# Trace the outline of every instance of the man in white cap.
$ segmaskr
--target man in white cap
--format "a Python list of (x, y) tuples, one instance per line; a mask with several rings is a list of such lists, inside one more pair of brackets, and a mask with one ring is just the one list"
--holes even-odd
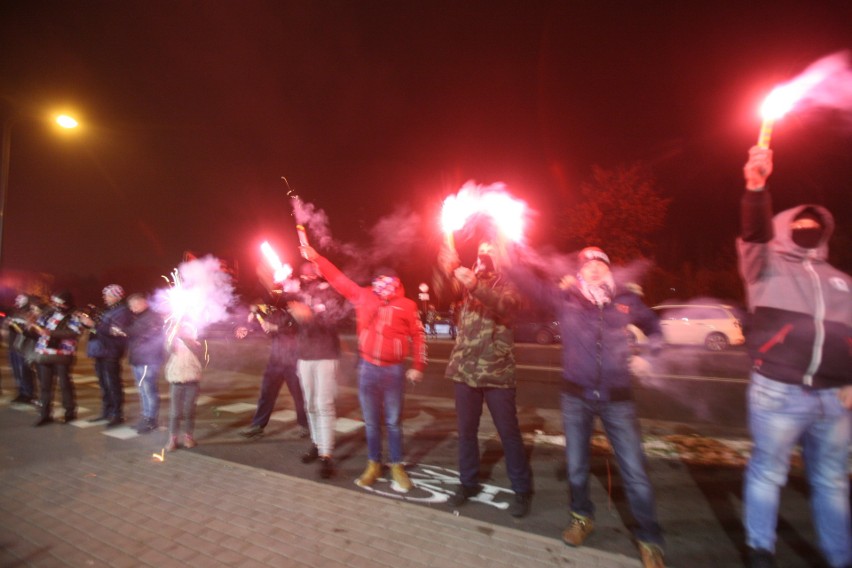
[(107, 427), (116, 427), (124, 422), (123, 408), (124, 398), (120, 361), (126, 351), (127, 339), (123, 332), (131, 323), (133, 316), (123, 301), (125, 294), (124, 289), (116, 284), (110, 284), (103, 289), (102, 294), (105, 306), (99, 314), (89, 313), (79, 313), (79, 319), (90, 331), (87, 347), (87, 355), (95, 360), (95, 369), (102, 395), (102, 413), (89, 421), (95, 422), (107, 420)]
[(576, 547), (581, 546), (594, 529), (595, 507), (590, 489), (591, 443), (595, 417), (600, 419), (619, 466), (629, 507), (637, 525), (634, 534), (644, 566), (648, 568), (664, 567), (663, 534), (657, 518), (654, 491), (647, 474), (631, 381), (631, 374), (639, 375), (642, 360), (633, 356), (626, 325), (634, 324), (647, 335), (654, 350), (661, 344), (661, 329), (657, 316), (630, 287), (617, 283), (613, 276), (608, 255), (598, 247), (587, 247), (578, 254), (579, 269), (575, 275), (565, 275), (558, 287), (535, 276), (531, 271), (519, 268), (511, 272), (512, 277), (536, 305), (557, 314), (562, 332), (563, 379), (560, 400), (566, 440), (567, 473), (570, 491), (569, 524), (562, 534), (564, 543)]

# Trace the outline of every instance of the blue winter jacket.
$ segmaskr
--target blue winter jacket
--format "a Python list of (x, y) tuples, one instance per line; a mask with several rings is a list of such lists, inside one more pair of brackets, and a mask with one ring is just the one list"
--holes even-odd
[(655, 349), (661, 344), (662, 333), (658, 317), (634, 292), (617, 286), (611, 302), (600, 308), (588, 300), (576, 286), (561, 291), (556, 285), (542, 281), (524, 269), (512, 269), (511, 274), (521, 290), (538, 306), (556, 314), (559, 321), (563, 347), (563, 390), (584, 399), (606, 401), (632, 400), (631, 376), (629, 362), (634, 353), (628, 325), (633, 324), (647, 335), (650, 345)]
[(127, 345), (126, 337), (119, 335), (113, 335), (112, 328), (116, 327), (125, 332), (132, 319), (132, 314), (123, 302), (118, 302), (104, 310), (90, 333), (87, 346), (87, 356), (92, 358), (119, 359), (123, 357), (126, 351)]

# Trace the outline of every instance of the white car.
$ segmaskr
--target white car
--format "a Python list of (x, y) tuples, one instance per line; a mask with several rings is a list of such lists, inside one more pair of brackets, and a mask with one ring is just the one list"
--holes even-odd
[(722, 351), (731, 346), (743, 345), (745, 341), (741, 323), (730, 306), (719, 304), (663, 304), (652, 308), (659, 316), (665, 343), (677, 345), (703, 345), (710, 351)]

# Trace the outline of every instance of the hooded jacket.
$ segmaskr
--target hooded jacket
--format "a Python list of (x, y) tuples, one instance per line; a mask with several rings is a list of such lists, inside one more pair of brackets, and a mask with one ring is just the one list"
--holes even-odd
[[(829, 211), (819, 205), (803, 205), (783, 211), (772, 217), (771, 199), (767, 191), (747, 191), (742, 200), (742, 232), (737, 242), (740, 273), (745, 283), (749, 312), (745, 327), (746, 343), (756, 371), (766, 377), (781, 382), (817, 388), (831, 388), (852, 384), (852, 296), (850, 292), (852, 277), (827, 264), (828, 242), (835, 226), (833, 218)], [(818, 246), (812, 249), (800, 247), (793, 242), (790, 224), (806, 207), (815, 210), (822, 219), (823, 233)]]
[(335, 290), (352, 303), (356, 311), (356, 328), (360, 355), (365, 361), (378, 366), (387, 366), (399, 364), (411, 354), (413, 361), (413, 368), (422, 372), (426, 369), (427, 362), (425, 336), (416, 303), (405, 296), (401, 285), (386, 302), (373, 292), (371, 287), (361, 287), (347, 277), (329, 261), (322, 256), (316, 259), (319, 270)]

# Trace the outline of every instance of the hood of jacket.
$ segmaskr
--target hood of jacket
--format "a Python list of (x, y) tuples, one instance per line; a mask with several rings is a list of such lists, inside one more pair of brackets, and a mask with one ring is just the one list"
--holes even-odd
[[(773, 218), (774, 237), (770, 244), (773, 250), (788, 258), (800, 259), (809, 258), (826, 261), (828, 257), (828, 243), (833, 233), (835, 226), (834, 218), (828, 210), (820, 205), (804, 204), (777, 213)], [(792, 240), (791, 222), (805, 209), (810, 209), (816, 212), (822, 219), (823, 233), (817, 247), (813, 249), (805, 248), (798, 245)]]

